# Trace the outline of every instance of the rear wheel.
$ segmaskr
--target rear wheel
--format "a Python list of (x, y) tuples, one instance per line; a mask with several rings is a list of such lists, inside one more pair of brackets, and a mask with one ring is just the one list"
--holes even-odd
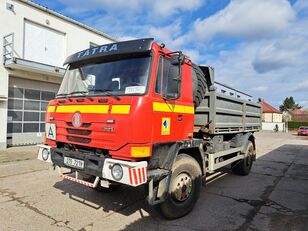
[(168, 194), (166, 199), (160, 206), (162, 212), (165, 217), (169, 219), (175, 219), (183, 216), (190, 212), (193, 208), (199, 196), (201, 190), (202, 182), (202, 176), (201, 169), (198, 163), (195, 159), (190, 156), (186, 154), (182, 154), (177, 157), (175, 162), (173, 166), (171, 179), (169, 187)]
[(231, 164), (232, 172), (238, 175), (242, 175), (244, 176), (249, 174), (253, 163), (254, 147), (251, 141), (249, 141), (245, 154), (245, 158), (241, 160), (235, 162)]

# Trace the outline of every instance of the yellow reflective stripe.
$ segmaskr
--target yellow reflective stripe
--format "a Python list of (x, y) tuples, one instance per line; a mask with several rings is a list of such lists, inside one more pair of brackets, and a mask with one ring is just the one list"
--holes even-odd
[(185, 106), (183, 105), (175, 105), (174, 108), (173, 112), (180, 113), (185, 113)]
[(168, 112), (173, 112), (173, 107), (174, 109), (173, 105), (167, 104), (165, 103), (153, 102), (153, 111)]
[(53, 112), (55, 112), (55, 108), (57, 107), (53, 106), (48, 106), (47, 111), (48, 113)]
[(130, 105), (112, 105), (111, 114), (129, 114), (130, 110)]
[(82, 113), (92, 113), (103, 114), (107, 114), (108, 112), (109, 106), (107, 105), (66, 105), (64, 106), (58, 106), (56, 110), (57, 113), (72, 113), (78, 111)]
[(185, 106), (184, 110), (185, 108), (185, 113), (190, 114), (194, 114), (194, 107), (192, 106)]
[(157, 102), (153, 102), (153, 111), (166, 112), (184, 113), (189, 114), (194, 114), (194, 107), (190, 106), (180, 105), (170, 104)]

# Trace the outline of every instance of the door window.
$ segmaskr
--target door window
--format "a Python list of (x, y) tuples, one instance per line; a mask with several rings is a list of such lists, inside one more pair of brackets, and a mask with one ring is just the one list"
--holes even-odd
[(156, 93), (164, 97), (173, 98), (178, 98), (181, 86), (181, 82), (180, 81), (181, 77), (180, 74), (180, 70), (181, 66), (173, 65), (171, 64), (170, 60), (162, 57), (160, 57), (158, 65), (156, 81), (155, 88), (155, 93)]

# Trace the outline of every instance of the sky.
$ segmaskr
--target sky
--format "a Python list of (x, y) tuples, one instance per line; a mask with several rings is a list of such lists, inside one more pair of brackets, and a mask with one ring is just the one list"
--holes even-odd
[(196, 63), (209, 65), (214, 67), (216, 81), (221, 82), (252, 95), (256, 101), (260, 97), (277, 108), (286, 97), (293, 96), (296, 102), (308, 109), (308, 0), (175, 0), (52, 0), (33, 0), (40, 4), (110, 35), (119, 40), (125, 40), (148, 37), (153, 37), (156, 41), (165, 43), (170, 50), (181, 50)]

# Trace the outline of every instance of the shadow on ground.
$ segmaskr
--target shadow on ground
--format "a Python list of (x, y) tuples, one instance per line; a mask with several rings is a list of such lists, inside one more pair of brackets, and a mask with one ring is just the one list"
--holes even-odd
[(144, 187), (133, 188), (124, 186), (115, 192), (107, 193), (99, 192), (64, 180), (56, 183), (54, 187), (60, 190), (71, 199), (97, 210), (101, 209), (110, 214), (102, 218), (106, 222), (111, 221), (113, 215), (118, 214), (129, 216), (135, 213), (139, 214), (135, 221), (129, 220), (130, 224), (124, 227), (118, 226), (125, 230), (223, 230), (307, 230), (308, 224), (308, 145), (283, 145), (258, 158), (253, 167), (251, 174), (247, 176), (237, 176), (231, 173), (229, 168), (225, 168), (213, 175), (207, 178), (207, 185), (203, 188), (199, 199), (193, 211), (185, 217), (171, 221), (166, 220), (160, 215), (157, 207), (153, 208), (147, 205), (145, 201), (145, 192)]

